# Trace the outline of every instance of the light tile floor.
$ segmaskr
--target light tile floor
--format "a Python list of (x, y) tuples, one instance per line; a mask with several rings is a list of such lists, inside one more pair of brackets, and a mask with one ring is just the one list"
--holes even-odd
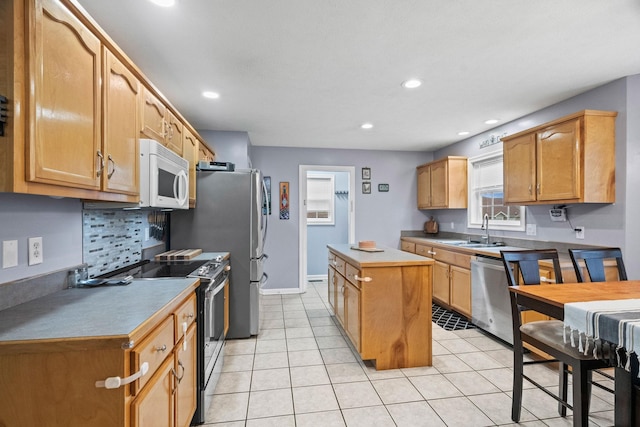
[[(404, 369), (377, 371), (370, 362), (361, 361), (328, 309), (326, 283), (311, 283), (304, 295), (261, 296), (261, 331), (256, 338), (226, 341), (223, 372), (213, 395), (209, 411), (206, 415), (206, 425), (236, 427), (285, 426), (346, 426), (350, 427), (367, 426), (501, 426), (514, 425), (511, 420), (512, 352), (510, 348), (476, 330), (446, 331), (433, 323), (433, 366)], [(521, 426), (572, 426), (572, 417), (560, 418), (557, 412), (557, 402), (525, 381)], [(591, 405), (590, 426), (613, 426), (613, 396), (594, 387)], [(557, 391), (557, 372), (542, 365), (526, 367), (528, 373), (542, 383)]]

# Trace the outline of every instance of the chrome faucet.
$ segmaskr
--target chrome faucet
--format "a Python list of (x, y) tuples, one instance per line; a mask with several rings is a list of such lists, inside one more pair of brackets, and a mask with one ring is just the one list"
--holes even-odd
[(481, 227), (481, 230), (485, 230), (485, 235), (481, 238), (486, 241), (485, 242), (486, 244), (490, 244), (489, 225), (489, 215), (485, 212), (483, 219)]

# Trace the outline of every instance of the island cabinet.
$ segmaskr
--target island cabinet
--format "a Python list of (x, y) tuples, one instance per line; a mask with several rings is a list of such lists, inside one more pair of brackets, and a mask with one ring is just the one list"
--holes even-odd
[(338, 321), (363, 360), (373, 360), (377, 369), (403, 368), (432, 365), (431, 339), (431, 282), (433, 261), (417, 255), (386, 247), (380, 252), (368, 252), (351, 249), (351, 245), (329, 245), (329, 300)]
[(422, 165), (417, 167), (417, 201), (418, 209), (467, 208), (467, 157), (449, 156), (443, 159)]
[[(191, 285), (172, 292), (170, 302), (158, 304), (159, 310), (146, 319), (132, 312), (128, 317), (142, 321), (128, 334), (89, 336), (92, 328), (110, 328), (129, 321), (117, 317), (127, 316), (128, 309), (136, 305), (143, 311), (158, 301), (151, 296), (144, 302), (133, 303), (135, 291), (125, 296), (130, 300), (121, 303), (122, 307), (114, 306), (111, 319), (95, 314), (88, 318), (77, 318), (72, 320), (85, 325), (88, 336), (7, 341), (0, 342), (0, 426), (49, 426), (144, 427), (153, 426), (188, 427), (196, 410), (197, 376), (197, 339), (195, 281)], [(75, 289), (61, 292), (75, 292), (63, 297), (67, 305), (53, 302), (49, 311), (74, 312), (68, 305), (106, 302), (100, 309), (106, 313), (106, 306), (122, 300), (117, 297), (86, 295), (99, 290), (87, 289)], [(149, 287), (166, 292), (171, 283), (150, 284), (144, 283), (138, 285), (134, 283), (127, 287), (139, 286), (140, 292), (148, 292)], [(46, 303), (42, 303), (30, 313), (44, 313), (49, 316)], [(77, 308), (76, 312), (83, 312), (87, 309)]]
[(616, 112), (588, 110), (584, 110), (528, 130), (502, 138), (504, 155), (503, 172), (505, 203), (532, 204), (577, 203), (615, 203), (615, 124)]

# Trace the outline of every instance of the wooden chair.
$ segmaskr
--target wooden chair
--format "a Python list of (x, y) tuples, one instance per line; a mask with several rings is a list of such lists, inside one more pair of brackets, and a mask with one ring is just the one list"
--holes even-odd
[[(568, 343), (564, 344), (564, 326), (562, 321), (558, 320), (539, 321), (522, 324), (521, 313), (528, 308), (518, 305), (517, 294), (510, 292), (512, 314), (514, 366), (512, 408), (512, 420), (519, 423), (522, 403), (523, 379), (527, 379), (531, 383), (559, 402), (558, 408), (560, 415), (564, 417), (568, 408), (573, 410), (574, 426), (587, 426), (591, 387), (591, 370), (607, 367), (605, 362), (593, 358), (590, 354), (586, 356)], [(540, 285), (540, 260), (550, 260), (553, 265), (556, 283), (562, 283), (562, 275), (557, 252), (554, 248), (545, 250), (501, 251), (509, 286), (524, 285)], [(559, 396), (553, 393), (524, 373), (524, 366), (529, 364), (559, 362)], [(524, 342), (554, 357), (553, 360), (542, 360), (524, 361)], [(567, 403), (568, 367), (572, 368), (573, 382), (573, 407)], [(513, 266), (516, 266), (523, 281), (518, 281)]]
[(569, 253), (573, 264), (578, 282), (585, 282), (585, 276), (581, 267), (581, 260), (586, 267), (587, 273), (591, 282), (607, 282), (605, 273), (604, 262), (607, 259), (613, 259), (616, 261), (618, 273), (618, 280), (623, 281), (627, 281), (627, 276), (622, 256), (622, 251), (618, 248), (596, 248), (592, 249), (569, 249)]

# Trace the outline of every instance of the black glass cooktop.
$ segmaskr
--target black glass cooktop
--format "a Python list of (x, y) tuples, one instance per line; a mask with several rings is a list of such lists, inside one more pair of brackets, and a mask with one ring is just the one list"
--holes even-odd
[(165, 262), (148, 261), (122, 268), (113, 272), (105, 274), (101, 277), (112, 277), (131, 276), (134, 278), (152, 278), (175, 277), (186, 277), (208, 261), (206, 260), (188, 260), (184, 261), (177, 261)]

